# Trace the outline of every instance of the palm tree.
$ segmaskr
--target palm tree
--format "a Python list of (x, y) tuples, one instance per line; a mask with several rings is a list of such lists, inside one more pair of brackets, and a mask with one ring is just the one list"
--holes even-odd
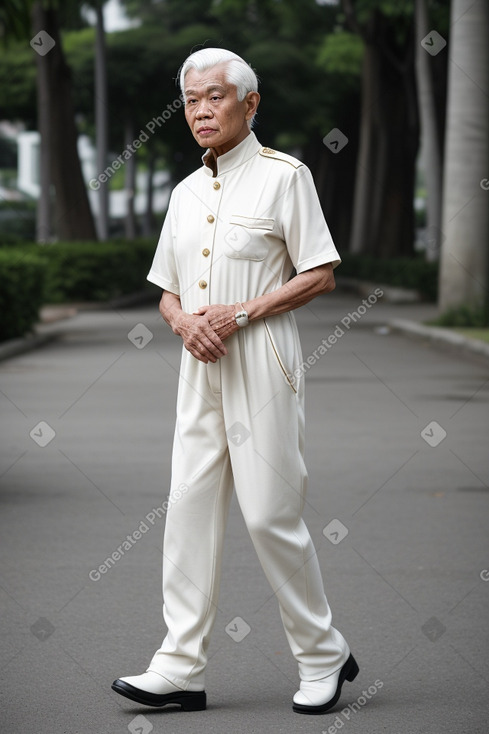
[[(0, 10), (0, 36), (6, 44), (11, 39), (31, 40), (32, 48), (39, 53), (33, 54), (37, 65), (38, 127), (41, 136), (40, 169), (41, 194), (38, 206), (37, 227), (37, 240), (42, 242), (51, 240), (53, 227), (60, 239), (97, 239), (77, 149), (77, 136), (71, 92), (71, 73), (64, 56), (59, 29), (60, 3), (56, 0), (3, 0)], [(72, 11), (79, 14), (82, 0), (70, 0), (61, 8), (65, 12)], [(51, 209), (51, 191), (53, 187), (56, 194), (54, 218)], [(48, 53), (41, 53), (41, 49), (54, 42)]]
[(424, 173), (426, 182), (427, 194), (427, 230), (430, 234), (430, 245), (426, 250), (427, 259), (435, 261), (439, 256), (441, 233), (442, 165), (442, 152), (438, 131), (432, 62), (433, 58), (420, 42), (427, 37), (430, 31), (427, 7), (427, 0), (415, 0), (416, 48), (416, 74), (419, 110), (420, 114), (425, 163)]
[(489, 230), (489, 192), (483, 187), (489, 176), (489, 141), (488, 137), (489, 119), (489, 5), (486, 0), (477, 0), (468, 7), (466, 0), (451, 0), (451, 37), (449, 63), (448, 99), (443, 197), (442, 231), (445, 237), (441, 257), (439, 306), (441, 310), (465, 304), (474, 305), (488, 302)]
[[(40, 112), (38, 123), (41, 140), (42, 185), (44, 189), (42, 201), (47, 208), (49, 201), (50, 182), (54, 187), (56, 196), (55, 218), (54, 223), (58, 237), (65, 240), (82, 239), (92, 240), (97, 238), (77, 148), (77, 134), (71, 90), (71, 71), (65, 59), (60, 35), (58, 3), (54, 0), (37, 0), (32, 7), (33, 34), (35, 39), (43, 30), (54, 42), (53, 48), (46, 55), (37, 54), (38, 74), (38, 108)], [(51, 232), (42, 230), (38, 227), (38, 238), (42, 241), (49, 239)], [(43, 215), (49, 223), (46, 210)]]
[[(95, 10), (96, 16), (95, 72), (95, 109), (96, 131), (97, 165), (97, 170), (100, 174), (106, 168), (108, 152), (108, 95), (106, 45), (103, 11), (104, 0), (92, 0), (88, 4)], [(109, 231), (109, 181), (101, 183), (98, 192), (98, 237), (103, 241), (107, 240)]]
[(414, 59), (414, 16), (406, 11), (404, 3), (379, 3), (372, 0), (361, 4), (350, 0), (342, 0), (342, 6), (348, 26), (362, 37), (365, 45), (362, 73), (362, 106), (360, 120), (359, 148), (354, 199), (354, 213), (350, 241), (350, 252), (370, 254), (381, 257), (412, 254), (415, 222), (413, 201), (416, 162), (419, 138), (419, 122)]

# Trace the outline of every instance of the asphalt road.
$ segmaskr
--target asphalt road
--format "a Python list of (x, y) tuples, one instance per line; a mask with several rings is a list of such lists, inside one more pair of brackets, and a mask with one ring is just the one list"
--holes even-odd
[[(286, 642), (275, 601), (257, 561), (235, 501), (232, 506), (227, 533), (220, 602), (207, 676), (208, 711), (192, 713), (144, 708), (117, 696), (109, 687), (115, 677), (142, 673), (164, 634), (161, 612), (161, 547), (165, 498), (168, 488), (180, 343), (161, 321), (155, 306), (117, 311), (87, 312), (60, 325), (63, 337), (42, 348), (0, 364), (1, 449), (0, 453), (2, 665), (1, 669), (2, 731), (12, 734), (120, 734), (124, 732), (178, 734), (274, 732), (393, 734), (487, 732), (489, 665), (487, 632), (489, 581), (487, 518), (489, 473), (488, 448), (489, 365), (485, 362), (395, 334), (382, 327), (390, 317), (420, 318), (431, 309), (377, 303), (359, 310), (362, 298), (334, 292), (297, 312), (305, 359), (317, 352), (307, 370), (307, 453), (310, 482), (305, 516), (318, 551), (335, 625), (345, 634), (362, 670), (354, 683), (345, 684), (338, 707), (322, 717), (293, 714), (290, 701), (297, 686), (297, 669)], [(317, 353), (323, 338), (328, 345), (325, 355)]]

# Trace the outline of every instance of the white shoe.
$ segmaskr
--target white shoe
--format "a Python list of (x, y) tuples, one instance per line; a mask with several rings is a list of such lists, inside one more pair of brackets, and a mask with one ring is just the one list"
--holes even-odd
[(298, 713), (309, 714), (318, 714), (326, 712), (336, 704), (340, 696), (342, 686), (345, 680), (353, 681), (358, 674), (359, 668), (353, 656), (350, 654), (348, 659), (344, 665), (335, 672), (324, 678), (312, 681), (301, 681), (300, 690), (293, 696), (293, 710)]
[(206, 695), (204, 690), (197, 684), (190, 683), (187, 690), (183, 690), (159, 674), (149, 671), (143, 674), (135, 676), (129, 676), (117, 679), (111, 686), (114, 691), (132, 700), (146, 705), (159, 707), (171, 704), (179, 704), (183, 710), (191, 711), (204, 710), (206, 706)]

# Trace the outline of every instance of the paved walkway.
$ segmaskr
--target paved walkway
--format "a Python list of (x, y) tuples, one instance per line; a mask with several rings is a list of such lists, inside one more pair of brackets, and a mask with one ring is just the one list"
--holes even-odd
[[(487, 646), (488, 555), (487, 518), (489, 472), (487, 452), (489, 365), (477, 357), (463, 356), (385, 329), (388, 318), (420, 318), (428, 314), (425, 306), (390, 306), (381, 302), (359, 309), (361, 298), (336, 292), (297, 312), (305, 359), (312, 355), (307, 373), (308, 451), (310, 486), (305, 516), (318, 551), (335, 623), (347, 637), (362, 669), (354, 684), (346, 684), (338, 708), (323, 717), (297, 716), (290, 708), (298, 677), (279, 620), (277, 605), (258, 564), (236, 504), (232, 506), (227, 536), (220, 606), (212, 642), (207, 684), (209, 708), (204, 712), (157, 711), (132, 704), (109, 690), (114, 677), (142, 672), (162, 637), (160, 574), (164, 500), (167, 494), (180, 346), (152, 307), (84, 313), (59, 325), (64, 337), (42, 348), (0, 363), (1, 454), (0, 475), (2, 564), (0, 596), (4, 634), (2, 638), (2, 730), (11, 734), (109, 734), (125, 732), (177, 734), (274, 732), (434, 734), (487, 731), (489, 666)], [(324, 339), (329, 346), (322, 357), (317, 348)]]

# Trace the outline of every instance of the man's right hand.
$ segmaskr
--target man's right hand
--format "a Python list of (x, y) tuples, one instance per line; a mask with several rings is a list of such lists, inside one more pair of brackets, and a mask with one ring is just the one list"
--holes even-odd
[(219, 359), (227, 354), (227, 350), (220, 338), (211, 326), (206, 318), (200, 315), (190, 314), (182, 310), (179, 296), (169, 291), (163, 291), (159, 307), (161, 315), (174, 332), (182, 338), (185, 348), (197, 359), (207, 364), (209, 361), (214, 363)]
[(196, 358), (205, 363), (211, 362), (215, 363), (219, 359), (227, 354), (227, 350), (222, 341), (209, 324), (207, 320), (201, 316), (186, 313), (181, 311), (174, 320), (172, 324), (172, 330), (182, 338), (185, 348)]

